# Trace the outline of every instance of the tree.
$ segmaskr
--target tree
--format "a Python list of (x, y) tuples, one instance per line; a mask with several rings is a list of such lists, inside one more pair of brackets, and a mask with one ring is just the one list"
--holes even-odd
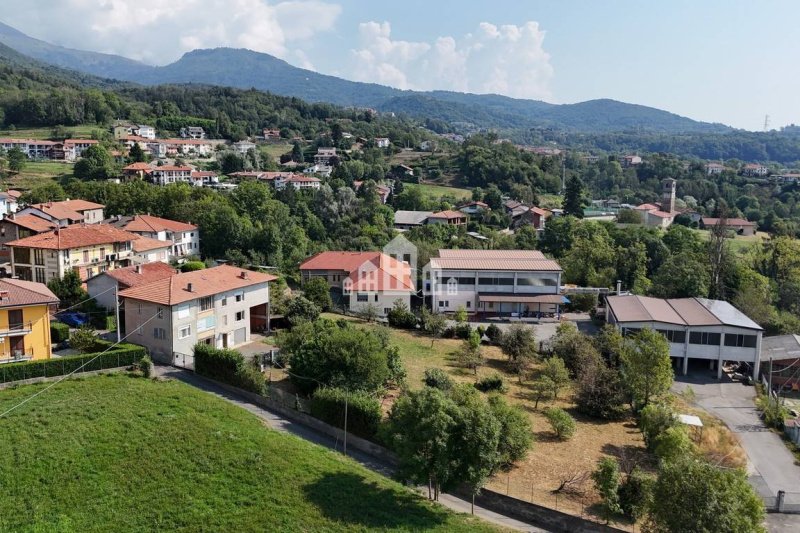
[(500, 345), (503, 352), (508, 358), (511, 367), (519, 376), (520, 384), (522, 381), (523, 374), (536, 355), (536, 344), (533, 327), (517, 323), (511, 325), (503, 334), (500, 341)]
[(313, 303), (323, 311), (329, 311), (332, 307), (332, 299), (330, 293), (330, 288), (325, 279), (319, 277), (315, 277), (306, 282), (303, 287), (304, 297)]
[(489, 405), (501, 426), (500, 437), (498, 448), (498, 463), (501, 468), (509, 467), (514, 463), (523, 459), (533, 444), (532, 429), (529, 416), (519, 407), (509, 405), (500, 395), (493, 395), (488, 398)]
[(468, 317), (467, 311), (463, 306), (459, 306), (459, 308), (455, 311), (454, 315), (454, 319), (458, 325), (466, 322)]
[(432, 337), (431, 346), (432, 348), (436, 338), (440, 337), (443, 333), (446, 327), (446, 319), (444, 315), (439, 313), (432, 313), (423, 307), (421, 321), (422, 329)]
[(740, 469), (722, 469), (700, 460), (687, 458), (678, 461), (661, 463), (649, 509), (647, 530), (653, 533), (684, 531), (708, 532), (713, 531), (740, 532), (763, 532), (764, 504), (749, 485), (745, 472)]
[(314, 321), (318, 318), (321, 312), (320, 308), (315, 304), (303, 296), (297, 296), (290, 300), (286, 307), (286, 318), (293, 324), (297, 324), (300, 320)]
[(545, 360), (542, 370), (542, 375), (550, 379), (552, 383), (552, 390), (553, 398), (557, 400), (558, 391), (563, 387), (569, 383), (569, 373), (562, 359), (558, 357), (551, 357)]
[(469, 338), (464, 340), (457, 353), (457, 360), (462, 367), (472, 370), (475, 375), (477, 375), (477, 369), (483, 364), (483, 360), (480, 336), (476, 331), (472, 331)]
[(687, 252), (682, 252), (668, 258), (656, 272), (652, 279), (653, 283), (651, 290), (653, 295), (664, 298), (703, 297), (707, 296), (709, 288), (709, 271), (705, 264), (694, 254)]
[(95, 180), (104, 180), (117, 176), (117, 171), (113, 159), (107, 149), (103, 146), (99, 144), (95, 144), (84, 150), (79, 161), (74, 165), (74, 174), (78, 179)]
[(646, 407), (651, 399), (667, 392), (673, 381), (673, 373), (667, 340), (663, 335), (649, 328), (644, 328), (632, 337), (622, 355), (623, 378), (633, 397), (634, 403), (638, 408)]
[(27, 155), (23, 151), (16, 147), (9, 149), (6, 155), (9, 170), (17, 173), (24, 169), (28, 159)]
[(608, 420), (618, 420), (624, 416), (626, 398), (625, 389), (619, 371), (615, 368), (608, 367), (603, 361), (598, 359), (596, 364), (582, 368), (578, 375), (575, 394), (575, 401), (579, 411), (593, 417)]
[(303, 151), (299, 143), (295, 142), (293, 145), (291, 152), (291, 160), (297, 163), (304, 163), (304, 158)]
[(48, 282), (48, 288), (59, 298), (61, 306), (68, 308), (86, 300), (89, 298), (88, 293), (83, 289), (80, 277), (76, 271), (68, 269), (63, 278), (55, 278)]
[(620, 476), (619, 467), (617, 461), (609, 457), (604, 457), (598, 464), (597, 468), (592, 474), (592, 478), (596, 489), (602, 500), (602, 505), (606, 521), (606, 523), (609, 523), (611, 516), (622, 511), (619, 501), (618, 491), (620, 484)]
[(452, 389), (454, 384), (452, 379), (447, 374), (445, 371), (439, 368), (427, 368), (424, 372), (423, 383), (424, 381), (425, 386), (439, 389), (446, 392)]
[(371, 302), (361, 306), (356, 310), (356, 315), (363, 320), (369, 323), (375, 322), (379, 316), (379, 312), (378, 308), (375, 304)]
[(651, 476), (641, 470), (638, 466), (634, 466), (632, 470), (623, 482), (618, 488), (619, 502), (622, 512), (627, 516), (637, 520), (644, 516), (651, 501), (653, 486), (655, 479)]
[(567, 181), (564, 196), (563, 205), (564, 215), (571, 215), (577, 218), (583, 218), (584, 214), (583, 209), (590, 204), (585, 195), (585, 188), (583, 182), (576, 174)]
[(129, 152), (128, 157), (128, 161), (131, 163), (142, 162), (146, 162), (148, 159), (144, 152), (139, 143), (134, 143)]
[(665, 461), (674, 461), (682, 457), (692, 456), (693, 452), (693, 445), (684, 426), (675, 425), (667, 429), (656, 437), (653, 451), (660, 460)]
[(398, 298), (398, 299), (394, 301), (393, 306), (387, 315), (387, 320), (390, 326), (403, 329), (415, 329), (418, 321), (416, 315), (410, 311), (404, 300)]
[(180, 266), (181, 272), (191, 272), (205, 269), (206, 267), (204, 261), (188, 261), (184, 263)]
[(568, 440), (574, 434), (576, 427), (575, 420), (563, 409), (555, 407), (551, 407), (544, 411), (544, 413), (557, 437), (561, 440)]
[(92, 352), (96, 349), (98, 337), (94, 331), (90, 326), (82, 326), (71, 333), (69, 340), (70, 347), (75, 349), (82, 353), (88, 353)]
[(220, 167), (223, 174), (228, 175), (235, 172), (244, 171), (244, 159), (238, 154), (229, 151), (224, 153), (220, 159)]
[(580, 374), (582, 368), (589, 366), (593, 366), (600, 356), (591, 339), (586, 335), (578, 331), (574, 323), (568, 322), (562, 322), (556, 329), (556, 334), (551, 341), (551, 345), (552, 353), (564, 361), (568, 369), (576, 375)]
[(543, 375), (534, 380), (532, 384), (533, 395), (535, 399), (535, 404), (534, 409), (538, 409), (538, 403), (542, 400), (550, 397), (551, 396), (555, 385), (549, 377)]
[(643, 224), (643, 219), (642, 214), (638, 211), (631, 209), (620, 209), (617, 214), (617, 222), (623, 224)]

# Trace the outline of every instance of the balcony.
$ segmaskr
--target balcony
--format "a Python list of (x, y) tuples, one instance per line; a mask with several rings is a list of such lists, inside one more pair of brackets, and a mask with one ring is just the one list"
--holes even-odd
[(0, 328), (0, 337), (15, 336), (29, 334), (32, 330), (32, 322), (25, 323), (11, 324), (4, 328)]
[(29, 361), (33, 359), (33, 350), (34, 349), (30, 348), (25, 350), (14, 350), (10, 353), (0, 353), (0, 364), (13, 363), (24, 362)]

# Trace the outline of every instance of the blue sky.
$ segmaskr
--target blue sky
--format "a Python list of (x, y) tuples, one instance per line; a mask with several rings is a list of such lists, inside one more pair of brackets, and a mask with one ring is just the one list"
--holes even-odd
[(656, 107), (701, 120), (719, 122), (759, 131), (768, 113), (772, 128), (800, 121), (800, 72), (797, 67), (800, 51), (796, 25), (800, 14), (800, 2), (787, 0), (566, 1), (422, 1), (384, 2), (357, 0), (291, 0), (282, 2), (259, 0), (140, 0), (134, 3), (123, 0), (5, 0), (2, 20), (31, 35), (67, 46), (116, 53), (159, 65), (172, 61), (191, 48), (221, 46), (247, 47), (279, 56), (293, 64), (342, 77), (416, 89), (448, 89), (475, 92), (493, 92), (560, 103), (609, 98)]

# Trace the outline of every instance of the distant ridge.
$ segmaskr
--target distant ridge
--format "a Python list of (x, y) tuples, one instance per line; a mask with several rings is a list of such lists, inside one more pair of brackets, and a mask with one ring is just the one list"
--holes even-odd
[(346, 106), (370, 107), (387, 112), (403, 113), (423, 119), (428, 118), (480, 128), (516, 129), (549, 128), (581, 133), (598, 133), (630, 131), (661, 133), (722, 133), (732, 131), (728, 126), (697, 121), (658, 109), (606, 99), (570, 104), (557, 105), (533, 100), (516, 99), (498, 95), (465, 94), (448, 91), (405, 91), (377, 84), (356, 82), (299, 68), (271, 55), (243, 49), (223, 48), (194, 50), (185, 54), (177, 61), (162, 67), (152, 66), (120, 56), (66, 48), (33, 38), (7, 25), (0, 23), (0, 42), (25, 55), (49, 64), (97, 76), (149, 85), (169, 83), (199, 83), (248, 89), (253, 88), (313, 102), (325, 102)]

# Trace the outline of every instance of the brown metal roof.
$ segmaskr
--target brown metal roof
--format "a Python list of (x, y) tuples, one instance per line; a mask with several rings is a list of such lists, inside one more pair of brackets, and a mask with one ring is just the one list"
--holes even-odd
[(723, 323), (718, 318), (702, 305), (694, 298), (688, 298), (684, 299), (672, 299), (667, 301), (672, 307), (683, 319), (686, 324), (695, 326), (718, 325)]
[(484, 250), (462, 249), (441, 249), (437, 252), (440, 258), (490, 259), (524, 259), (545, 260), (546, 258), (543, 253), (537, 250)]
[(608, 296), (607, 302), (618, 322), (646, 322), (655, 321), (681, 325), (685, 325), (685, 322), (672, 306), (671, 307), (667, 300), (641, 296)]
[(631, 295), (625, 296), (608, 296), (607, 303), (618, 322), (658, 322), (689, 326), (704, 326), (725, 325), (758, 330), (762, 328), (729, 303), (724, 301), (696, 298), (662, 299)]
[(547, 259), (526, 259), (482, 258), (465, 258), (457, 257), (449, 258), (431, 258), (430, 264), (432, 268), (437, 268), (453, 270), (472, 270), (495, 271), (525, 271), (558, 272), (562, 270), (560, 266), (556, 261)]
[(0, 282), (0, 291), (5, 293), (4, 297), (0, 302), (0, 308), (10, 308), (22, 306), (50, 304), (56, 304), (60, 301), (49, 289), (45, 284), (15, 279), (2, 279)]

